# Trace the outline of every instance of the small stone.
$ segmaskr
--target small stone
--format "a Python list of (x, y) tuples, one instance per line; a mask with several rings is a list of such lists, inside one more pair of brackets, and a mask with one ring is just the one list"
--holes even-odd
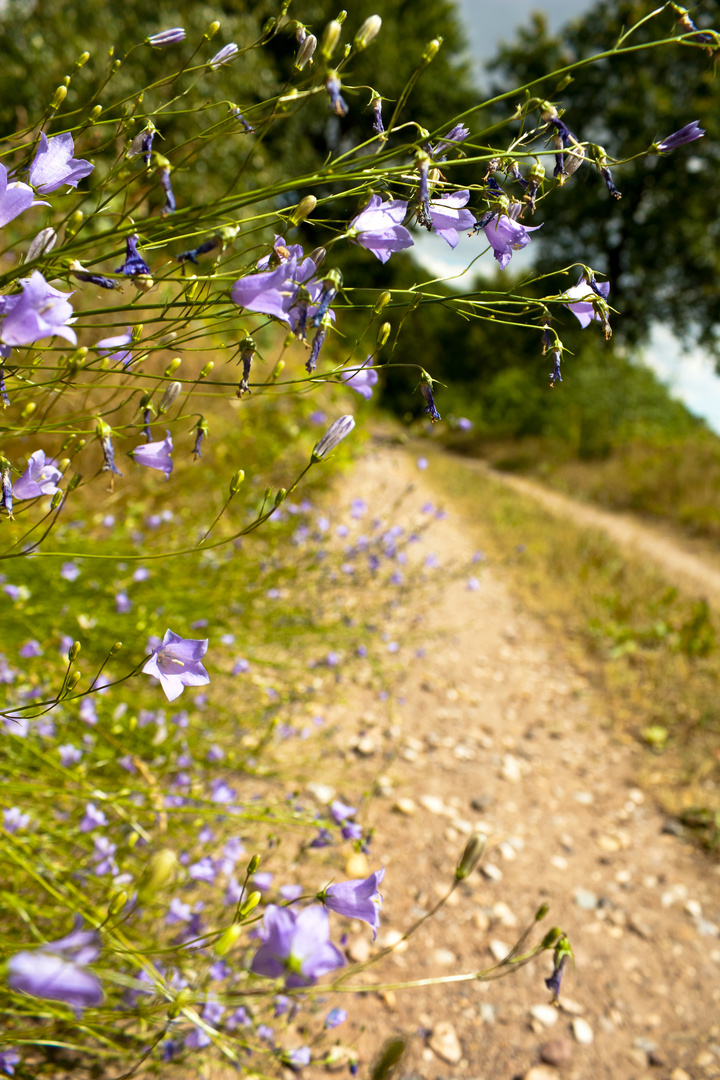
[(702, 1068), (707, 1068), (715, 1065), (715, 1056), (710, 1050), (700, 1051), (695, 1059), (695, 1064)]
[(398, 799), (393, 806), (394, 811), (405, 816), (411, 816), (415, 814), (417, 808), (415, 803), (412, 798), (407, 797)]
[(591, 1045), (594, 1041), (594, 1033), (592, 1028), (588, 1022), (581, 1017), (576, 1017), (572, 1023), (573, 1034), (577, 1042), (582, 1045)]
[(503, 926), (510, 929), (516, 928), (518, 924), (518, 919), (506, 903), (500, 901), (493, 905), (492, 912), (492, 917), (496, 920)]
[(355, 747), (358, 754), (365, 757), (372, 756), (376, 750), (376, 745), (373, 739), (368, 736), (366, 736), (359, 739)]
[(482, 1002), (479, 1007), (479, 1017), (482, 1022), (487, 1024), (491, 1024), (495, 1022), (496, 1012), (496, 1007), (488, 1002)]
[(544, 1027), (553, 1027), (557, 1022), (559, 1014), (557, 1009), (554, 1006), (546, 1004), (537, 1004), (530, 1007), (530, 1015)]
[(480, 869), (482, 875), (488, 880), (495, 882), (502, 880), (502, 872), (499, 867), (492, 863), (482, 863)]
[(515, 848), (510, 843), (503, 841), (498, 845), (501, 856), (507, 861), (511, 861), (515, 859), (517, 855)]
[(391, 1010), (395, 1010), (397, 1003), (397, 997), (393, 990), (382, 991), (379, 996), (385, 1005)]
[(580, 888), (575, 891), (574, 900), (575, 904), (583, 910), (590, 911), (595, 910), (598, 905), (598, 899), (595, 893), (586, 889)]
[(345, 872), (349, 878), (360, 878), (364, 879), (368, 877), (370, 872), (369, 864), (366, 856), (361, 852), (354, 852), (347, 860), (345, 866)]
[(462, 1057), (462, 1050), (454, 1027), (448, 1022), (439, 1022), (435, 1026), (428, 1044), (436, 1055), (449, 1064), (457, 1065)]
[(557, 1073), (551, 1068), (545, 1065), (538, 1065), (532, 1067), (528, 1072), (524, 1074), (523, 1080), (557, 1080)]
[(472, 809), (479, 813), (484, 813), (489, 808), (493, 801), (491, 796), (487, 795), (477, 796), (471, 800), (470, 804)]
[(442, 815), (446, 813), (446, 808), (443, 800), (439, 797), (431, 795), (422, 795), (419, 800), (421, 806), (422, 806), (431, 813), (438, 815)]
[(510, 946), (498, 939), (494, 939), (489, 942), (488, 947), (494, 959), (498, 962), (503, 961), (510, 951)]
[(601, 835), (597, 841), (599, 847), (604, 851), (608, 853), (616, 853), (621, 849), (622, 845), (621, 841), (617, 836), (605, 835)]
[(358, 937), (349, 943), (346, 950), (349, 959), (356, 963), (364, 963), (370, 958), (371, 946), (369, 940), (364, 937)]
[(402, 941), (403, 934), (400, 930), (388, 928), (381, 937), (380, 942), (383, 948), (392, 948), (394, 953), (398, 954), (405, 951), (408, 947), (408, 940)]
[(478, 910), (473, 913), (472, 920), (476, 928), (482, 932), (488, 931), (490, 924), (490, 919), (486, 912)]
[(404, 747), (401, 752), (401, 757), (406, 761), (410, 763), (416, 763), (419, 759), (419, 755), (417, 751), (408, 747)]
[(457, 962), (457, 957), (451, 950), (444, 948), (439, 948), (434, 950), (433, 955), (434, 962), (439, 966), (454, 966)]
[(568, 1039), (559, 1037), (550, 1040), (543, 1045), (540, 1050), (540, 1056), (542, 1061), (558, 1068), (563, 1068), (569, 1066), (572, 1060), (572, 1045)]
[(502, 766), (500, 772), (501, 778), (511, 783), (516, 783), (520, 781), (522, 775), (520, 765), (517, 759), (512, 754), (506, 754), (503, 758)]
[(563, 856), (557, 855), (551, 856), (550, 862), (552, 866), (562, 871), (566, 870), (568, 866), (567, 860)]
[(336, 791), (334, 787), (330, 785), (317, 782), (311, 782), (307, 784), (307, 789), (310, 794), (314, 796), (321, 805), (328, 805), (335, 797)]
[(561, 1011), (573, 1016), (580, 1016), (584, 1014), (585, 1010), (581, 1004), (567, 997), (563, 994), (560, 999), (560, 1007)]
[(592, 792), (580, 791), (573, 794), (574, 801), (581, 805), (592, 805), (594, 800)]
[(683, 1069), (677, 1066), (670, 1074), (670, 1080), (692, 1080), (689, 1074)]

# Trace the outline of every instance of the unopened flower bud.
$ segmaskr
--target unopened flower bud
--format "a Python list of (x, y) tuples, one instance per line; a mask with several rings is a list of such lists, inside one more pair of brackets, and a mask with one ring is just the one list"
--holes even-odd
[(476, 867), (482, 858), (484, 854), (487, 842), (487, 836), (483, 833), (476, 831), (468, 840), (460, 860), (456, 868), (455, 877), (457, 881), (463, 880), (469, 876)]
[(68, 659), (70, 663), (74, 662), (79, 654), (81, 650), (81, 646), (80, 642), (75, 641), (70, 648), (68, 652)]
[(188, 987), (184, 987), (177, 995), (174, 1001), (168, 1009), (168, 1018), (172, 1020), (176, 1019), (182, 1011), (185, 1008), (192, 1004), (194, 996), (192, 990)]
[(385, 1043), (370, 1073), (371, 1080), (390, 1080), (395, 1074), (405, 1053), (407, 1043), (403, 1037), (393, 1037)]
[(254, 854), (251, 858), (248, 865), (247, 870), (247, 876), (254, 874), (260, 866), (261, 858), (260, 854)]
[(252, 891), (249, 895), (240, 908), (240, 915), (244, 917), (251, 913), (258, 905), (263, 895), (258, 891)]
[(363, 50), (377, 37), (382, 25), (382, 18), (378, 15), (372, 15), (365, 20), (355, 35), (354, 45), (357, 50)]
[(90, 52), (84, 51), (79, 57), (76, 63), (76, 69), (80, 69), (86, 64), (90, 57)]
[(68, 483), (67, 486), (67, 492), (69, 493), (75, 489), (79, 484), (82, 478), (82, 475), (78, 473), (75, 473)]
[(217, 33), (220, 28), (220, 23), (217, 21), (213, 21), (209, 26), (204, 36), (206, 40), (210, 40)]
[(388, 322), (384, 322), (379, 328), (376, 341), (379, 348), (382, 348), (386, 343), (390, 335), (392, 328), (391, 324)]
[(214, 361), (210, 361), (204, 365), (199, 374), (200, 379), (206, 378), (212, 371), (214, 367)]
[(221, 957), (226, 955), (232, 949), (244, 932), (244, 927), (236, 923), (228, 927), (223, 933), (215, 944), (213, 950), (216, 955)]
[(325, 259), (327, 254), (326, 248), (321, 246), (314, 249), (311, 253), (309, 257), (318, 269), (321, 266)]
[(298, 70), (302, 70), (311, 60), (317, 46), (317, 38), (311, 34), (306, 36), (299, 48), (294, 67)]
[(263, 26), (262, 31), (263, 36), (270, 34), (274, 30), (276, 26), (277, 20), (272, 16), (268, 18)]
[(102, 114), (103, 108), (101, 105), (97, 105), (91, 110), (90, 117), (92, 121), (97, 121)]
[(430, 41), (426, 47), (422, 59), (424, 64), (427, 64), (431, 62), (437, 54), (444, 40), (441, 36)]
[(274, 504), (276, 507), (280, 506), (287, 496), (287, 490), (284, 488), (280, 488), (276, 494)]
[(122, 649), (123, 645), (122, 641), (117, 641), (111, 648), (108, 655), (111, 657), (115, 655)]
[(80, 680), (81, 676), (80, 672), (76, 671), (71, 674), (68, 679), (66, 684), (66, 688), (67, 692), (73, 691), (77, 686)]
[(164, 373), (165, 377), (169, 377), (173, 375), (180, 367), (182, 362), (181, 358), (177, 357), (170, 362), (166, 368)]
[(174, 852), (169, 849), (163, 849), (152, 856), (149, 862), (143, 871), (139, 880), (137, 892), (139, 902), (144, 903), (151, 899), (160, 889), (172, 880), (177, 864), (177, 858)]
[(57, 109), (64, 101), (67, 95), (67, 88), (64, 84), (57, 87), (50, 104), (51, 109)]
[(393, 297), (388, 290), (381, 292), (377, 299), (373, 308), (374, 314), (379, 314), (387, 305)]
[(322, 56), (326, 59), (330, 58), (339, 41), (341, 33), (341, 23), (337, 20), (331, 20), (326, 26), (321, 40), (320, 51)]
[[(279, 378), (283, 371), (286, 365), (284, 360), (279, 360), (275, 365), (272, 372), (272, 376), (273, 380)], [(290, 340), (294, 340), (294, 336), (293, 338)]]
[(320, 461), (336, 448), (343, 439), (352, 431), (355, 426), (354, 418), (350, 415), (345, 415), (336, 420), (313, 448), (311, 459), (313, 463)]
[(317, 198), (313, 195), (306, 195), (300, 201), (294, 211), (291, 220), (296, 225), (305, 220), (315, 209), (317, 205)]
[(108, 917), (112, 917), (120, 913), (125, 907), (128, 901), (128, 895), (126, 891), (121, 889), (115, 892), (112, 896), (108, 905), (107, 911)]
[(37, 405), (33, 402), (29, 402), (24, 408), (21, 413), (21, 419), (27, 419), (36, 411)]
[(51, 501), (51, 510), (57, 510), (62, 503), (64, 495), (62, 491), (55, 492)]
[(539, 922), (543, 920), (547, 915), (549, 910), (549, 906), (547, 903), (543, 903), (538, 909), (535, 915), (535, 921)]
[(68, 240), (75, 236), (83, 222), (84, 218), (84, 213), (80, 210), (75, 210), (70, 216), (65, 226), (65, 235)]
[(245, 476), (245, 472), (241, 469), (236, 471), (231, 480), (229, 488), (230, 494), (231, 497), (237, 494), (244, 480)]
[(563, 930), (557, 927), (553, 927), (550, 931), (547, 932), (541, 943), (541, 948), (549, 948), (553, 946), (559, 938), (563, 937)]
[(174, 381), (167, 386), (160, 403), (158, 411), (160, 416), (171, 407), (177, 399), (182, 391), (182, 385), (179, 381)]

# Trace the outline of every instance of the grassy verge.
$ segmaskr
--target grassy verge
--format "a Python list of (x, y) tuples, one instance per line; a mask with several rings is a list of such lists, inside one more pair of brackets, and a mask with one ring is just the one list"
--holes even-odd
[(713, 615), (702, 600), (683, 593), (646, 562), (621, 554), (610, 539), (557, 518), (496, 482), (464, 467), (457, 458), (436, 454), (430, 475), (456, 502), (469, 522), (478, 526), (488, 557), (507, 570), (511, 587), (526, 606), (546, 622), (550, 635), (561, 635), (604, 699), (612, 728), (620, 738), (633, 738), (642, 749), (637, 758), (638, 777), (668, 812), (696, 825), (705, 841), (717, 844), (720, 839), (720, 714), (717, 704), (720, 664)]

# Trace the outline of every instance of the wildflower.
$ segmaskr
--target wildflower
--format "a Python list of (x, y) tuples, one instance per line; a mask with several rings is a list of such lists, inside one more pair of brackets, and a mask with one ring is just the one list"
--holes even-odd
[(699, 127), (699, 121), (694, 121), (670, 135), (658, 143), (653, 144), (653, 149), (657, 152), (669, 152), (685, 144), (700, 138), (704, 136), (705, 131)]
[(171, 455), (173, 448), (173, 441), (170, 432), (166, 429), (166, 438), (161, 441), (142, 444), (131, 452), (134, 460), (143, 466), (164, 472), (167, 480), (173, 469), (173, 463)]
[(566, 291), (564, 295), (566, 301), (564, 305), (574, 314), (580, 323), (582, 328), (586, 328), (592, 320), (598, 320), (603, 322), (603, 318), (598, 309), (600, 304), (596, 297), (599, 297), (601, 302), (606, 300), (609, 293), (610, 286), (609, 282), (599, 283), (589, 283), (583, 273), (578, 281), (577, 285)]
[(41, 131), (38, 148), (29, 171), (29, 183), (41, 194), (49, 194), (65, 184), (76, 189), (79, 182), (94, 170), (94, 165), (90, 162), (73, 157), (74, 149), (73, 136), (69, 133), (52, 136), (49, 140), (45, 133)]
[(231, 290), (231, 298), (239, 306), (249, 310), (273, 316), (287, 323), (287, 300), (295, 295), (294, 277), (296, 268), (296, 258), (291, 258), (274, 269), (249, 275), (235, 282)]
[(353, 429), (355, 425), (354, 418), (350, 415), (346, 415), (335, 420), (313, 449), (311, 457), (313, 462), (320, 461), (336, 448), (339, 444)]
[(138, 253), (137, 248), (139, 238), (137, 234), (132, 234), (126, 238), (126, 257), (124, 263), (116, 269), (116, 273), (122, 273), (127, 276), (146, 275), (150, 275), (150, 269), (143, 259)]
[(511, 208), (509, 215), (501, 214), (497, 215), (483, 226), (483, 230), (488, 241), (493, 249), (494, 256), (501, 269), (505, 269), (512, 258), (512, 253), (525, 247), (531, 242), (530, 233), (542, 226), (530, 227), (519, 224), (515, 219), (522, 205), (516, 202)]
[(29, 814), (22, 813), (18, 807), (14, 806), (3, 810), (3, 829), (10, 834), (15, 834), (19, 831), (24, 831), (28, 826), (31, 819)]
[(19, 650), (19, 656), (24, 659), (36, 657), (42, 655), (43, 651), (39, 643), (36, 639), (30, 639), (23, 644)]
[(8, 965), (8, 984), (14, 991), (41, 998), (64, 1002), (79, 1009), (100, 1005), (104, 997), (101, 985), (97, 977), (86, 967), (96, 959), (100, 951), (100, 940), (97, 931), (82, 931), (82, 919), (77, 915), (73, 932), (57, 941), (48, 943), (35, 950), (19, 952), (10, 958)]
[(22, 292), (5, 298), (3, 323), (0, 329), (0, 337), (6, 345), (30, 345), (43, 338), (59, 335), (75, 345), (77, 341), (75, 332), (68, 324), (73, 315), (73, 309), (67, 298), (73, 294), (62, 292), (50, 286), (39, 271), (34, 271), (28, 279), (20, 279)]
[(444, 160), (449, 150), (463, 142), (469, 135), (469, 129), (461, 123), (454, 126), (438, 143), (431, 151), (431, 155), (435, 161), (440, 161)]
[(114, 459), (114, 450), (112, 442), (112, 430), (106, 422), (101, 420), (97, 422), (96, 431), (100, 439), (103, 456), (103, 463), (100, 471), (104, 472), (108, 471), (113, 474), (122, 475), (119, 469), (116, 467)]
[(116, 613), (123, 614), (129, 613), (132, 609), (132, 602), (125, 592), (119, 592), (115, 597)]
[[(209, 677), (199, 659), (207, 653), (208, 639), (184, 639), (167, 629), (161, 644), (153, 653), (142, 669), (143, 673), (152, 675), (159, 679), (168, 700), (175, 700), (182, 692), (184, 687), (209, 684)], [(213, 797), (216, 801), (220, 801), (214, 791)]]
[(69, 265), (69, 270), (78, 280), (94, 284), (102, 288), (113, 290), (117, 288), (118, 284), (115, 280), (99, 274), (96, 274), (85, 269), (82, 264), (77, 260), (72, 260)]
[(108, 824), (107, 818), (104, 812), (96, 807), (94, 803), (88, 802), (86, 805), (85, 812), (79, 827), (81, 832), (85, 833), (91, 831), (95, 828), (104, 826)]
[(429, 156), (423, 152), (419, 157), (418, 165), (419, 177), (418, 202), (419, 202), (418, 217), (419, 224), (430, 230), (432, 229), (432, 222), (430, 216), (429, 196), (428, 183), (430, 160)]
[(420, 387), (421, 392), (426, 402), (424, 412), (430, 416), (432, 423), (440, 421), (441, 417), (436, 408), (432, 388), (432, 383), (428, 381), (422, 381)]
[(283, 1053), (282, 1058), (283, 1063), (287, 1064), (290, 1068), (297, 1069), (301, 1069), (311, 1063), (311, 1051), (309, 1047), (302, 1047), (296, 1049), (290, 1050)]
[(14, 1075), (15, 1067), (20, 1061), (20, 1055), (14, 1049), (10, 1048), (0, 1052), (0, 1072), (10, 1076)]
[(131, 344), (133, 340), (132, 328), (128, 326), (124, 334), (114, 336), (98, 341), (94, 347), (100, 355), (106, 355), (108, 360), (128, 366), (132, 361), (133, 358), (130, 350), (123, 347)]
[(346, 818), (351, 817), (357, 812), (355, 808), (343, 803), (338, 800), (333, 800), (330, 805), (331, 814), (337, 823), (342, 823)]
[(318, 358), (326, 337), (328, 329), (327, 325), (323, 323), (317, 331), (313, 339), (311, 350), (305, 365), (308, 374), (312, 374), (316, 368)]
[(558, 1003), (564, 969), (568, 959), (569, 953), (556, 948), (555, 953), (554, 969), (552, 975), (544, 980), (548, 989), (552, 991), (553, 997), (553, 1002)]
[(176, 208), (176, 200), (172, 188), (170, 178), (170, 167), (164, 167), (160, 169), (159, 175), (160, 183), (165, 193), (165, 203), (162, 212), (163, 216), (174, 212)]
[(209, 856), (205, 856), (196, 863), (190, 866), (188, 870), (189, 876), (194, 880), (204, 881), (208, 883), (213, 883), (216, 876), (216, 872), (212, 860)]
[(298, 51), (294, 66), (297, 70), (301, 70), (310, 62), (312, 62), (312, 58), (317, 46), (317, 38), (312, 35), (306, 35), (300, 43), (300, 47)]
[(368, 249), (383, 263), (387, 262), (392, 253), (411, 247), (414, 243), (410, 232), (401, 224), (407, 213), (407, 202), (402, 200), (394, 200), (383, 203), (380, 195), (373, 195), (361, 213), (352, 220), (348, 234), (351, 240)]
[[(2, 465), (1, 480), (1, 498), (0, 505), (6, 512), (9, 518), (13, 518), (13, 489), (10, 466), (8, 462), (4, 461)], [(13, 589), (14, 591), (18, 587), (10, 585), (5, 587), (5, 591), (11, 596), (12, 600), (18, 597), (13, 597), (8, 590)]]
[(229, 43), (217, 52), (207, 64), (213, 71), (221, 66), (233, 62), (239, 51), (237, 44), (233, 43)]
[(377, 134), (383, 134), (385, 130), (382, 117), (382, 99), (379, 94), (374, 94), (371, 100), (371, 104), (373, 111), (373, 131)]
[(320, 292), (316, 299), (317, 307), (311, 321), (312, 326), (316, 327), (320, 326), (329, 308), (342, 284), (342, 273), (338, 270), (331, 270), (322, 283)]
[(176, 261), (181, 262), (189, 261), (197, 265), (198, 257), (213, 250), (222, 244), (222, 237), (218, 234), (210, 240), (204, 242), (197, 247), (183, 252), (175, 257)]
[(58, 746), (58, 751), (61, 760), (61, 764), (66, 767), (76, 764), (81, 760), (83, 751), (71, 744)]
[(557, 382), (562, 382), (562, 379), (560, 365), (562, 357), (562, 351), (558, 346), (551, 349), (550, 353), (553, 365), (553, 368), (549, 376), (551, 388)]
[(320, 976), (345, 965), (343, 954), (329, 941), (329, 920), (325, 911), (317, 904), (298, 912), (291, 908), (269, 905), (264, 914), (261, 933), (263, 943), (253, 958), (251, 968), (253, 973), (271, 978), (285, 977), (286, 987), (296, 987), (312, 985)]
[(147, 44), (156, 47), (164, 47), (182, 42), (186, 36), (186, 32), (184, 28), (176, 27), (158, 33), (148, 37), (146, 40)]
[(151, 123), (137, 135), (136, 135), (127, 151), (127, 157), (132, 158), (136, 156), (142, 156), (145, 167), (150, 164), (153, 140), (156, 133), (155, 127)]
[(14, 483), (14, 499), (19, 500), (34, 498), (43, 495), (52, 495), (61, 490), (55, 483), (62, 478), (62, 472), (50, 463), (46, 463), (44, 450), (38, 450), (31, 455), (26, 469), (20, 478)]
[(333, 1029), (343, 1023), (344, 1023), (347, 1018), (347, 1011), (341, 1008), (334, 1008), (327, 1014), (324, 1025), (327, 1030)]
[(325, 84), (330, 100), (330, 106), (333, 112), (338, 116), (342, 117), (346, 116), (348, 112), (348, 108), (347, 104), (341, 95), (341, 82), (336, 72), (329, 72), (326, 79)]
[(35, 200), (35, 193), (29, 185), (18, 181), (8, 182), (8, 175), (6, 167), (0, 163), (0, 227), (3, 227), (13, 220), (30, 207), (41, 205), (48, 205), (48, 203)]
[(469, 200), (469, 190), (463, 190), (443, 195), (441, 199), (429, 203), (429, 214), (433, 230), (447, 242), (451, 248), (455, 248), (459, 239), (458, 230), (466, 230), (474, 225), (474, 216), (470, 211), (462, 209)]
[(379, 924), (379, 911), (382, 904), (382, 897), (377, 888), (384, 877), (385, 869), (383, 867), (364, 880), (353, 880), (328, 886), (318, 897), (326, 907), (345, 917), (359, 919), (366, 922), (373, 930), (373, 938), (376, 937)]

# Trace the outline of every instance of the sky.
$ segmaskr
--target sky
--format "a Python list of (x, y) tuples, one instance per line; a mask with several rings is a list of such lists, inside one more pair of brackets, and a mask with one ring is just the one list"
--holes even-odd
[[(592, 6), (592, 0), (503, 0), (458, 0), (458, 6), (468, 35), (470, 50), (479, 84), (485, 85), (483, 63), (496, 53), (498, 45), (503, 41), (511, 41), (517, 28), (528, 21), (532, 11), (542, 10), (547, 14), (550, 30), (559, 30), (569, 19), (579, 17)], [(716, 374), (713, 361), (698, 349), (683, 355), (677, 340), (666, 330), (658, 325), (640, 360), (652, 368), (661, 381), (669, 387), (673, 396), (683, 401), (690, 411), (704, 418), (715, 431), (720, 433), (720, 377)], [(489, 253), (476, 261), (466, 279), (459, 277), (468, 265), (467, 247), (462, 244), (453, 252), (441, 238), (423, 232), (419, 253), (424, 266), (435, 276), (456, 278), (455, 284), (460, 289), (475, 276), (492, 272), (492, 257)], [(530, 269), (532, 257), (530, 247), (513, 256), (513, 268)], [(615, 298), (616, 307), (623, 302)]]

